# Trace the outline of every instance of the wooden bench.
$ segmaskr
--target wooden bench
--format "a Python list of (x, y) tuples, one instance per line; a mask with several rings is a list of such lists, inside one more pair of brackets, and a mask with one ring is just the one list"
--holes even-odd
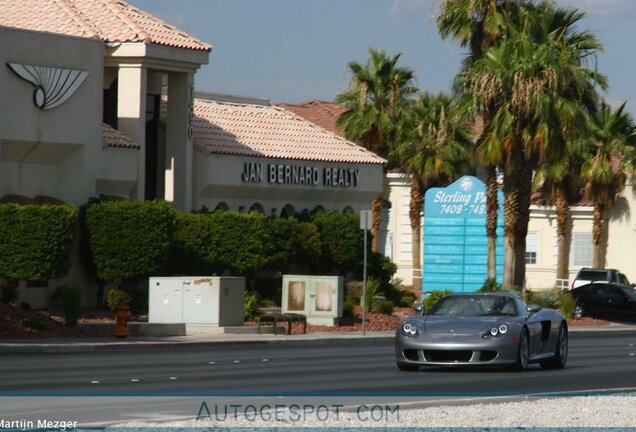
[(292, 324), (295, 322), (303, 322), (303, 334), (305, 334), (307, 325), (306, 320), (306, 316), (301, 314), (291, 313), (269, 313), (259, 316), (257, 320), (258, 330), (259, 335), (261, 332), (261, 325), (264, 323), (273, 323), (273, 332), (276, 336), (277, 332), (277, 327), (279, 322), (287, 323), (287, 334), (290, 335), (292, 334)]

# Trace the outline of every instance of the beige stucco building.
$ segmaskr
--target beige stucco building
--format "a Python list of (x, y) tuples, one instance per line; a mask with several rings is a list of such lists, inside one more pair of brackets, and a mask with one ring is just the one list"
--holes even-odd
[[(0, 3), (0, 98), (6, 102), (0, 108), (0, 202), (28, 203), (63, 202), (78, 206), (99, 195), (142, 200), (167, 199), (179, 210), (228, 209), (244, 212), (256, 210), (268, 215), (283, 216), (320, 209), (354, 213), (367, 208), (381, 190), (384, 159), (281, 107), (271, 106), (267, 100), (222, 97), (218, 95), (194, 95), (195, 72), (208, 62), (211, 46), (121, 0), (7, 0)], [(91, 285), (82, 271), (77, 251), (70, 276), (42, 287), (20, 282), (20, 298), (35, 307), (43, 307), (56, 287), (72, 280)]]

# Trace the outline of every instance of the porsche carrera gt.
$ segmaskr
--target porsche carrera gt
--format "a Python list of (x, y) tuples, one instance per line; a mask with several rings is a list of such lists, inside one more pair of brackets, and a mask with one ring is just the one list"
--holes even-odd
[(413, 316), (403, 319), (396, 330), (395, 339), (395, 352), (397, 367), (403, 371), (413, 371), (423, 366), (442, 367), (475, 366), (508, 366), (524, 371), (531, 363), (539, 363), (542, 368), (559, 369), (566, 365), (568, 353), (568, 323), (557, 310), (526, 305), (519, 297), (511, 293), (492, 292), (488, 293), (460, 293), (450, 294), (440, 299), (431, 309), (420, 316)]

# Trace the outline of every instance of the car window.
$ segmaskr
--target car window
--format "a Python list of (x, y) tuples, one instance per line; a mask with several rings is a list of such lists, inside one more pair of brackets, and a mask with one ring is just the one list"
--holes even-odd
[(625, 285), (629, 285), (630, 284), (626, 276), (622, 273), (618, 273), (618, 282)]
[(469, 316), (476, 316), (483, 315), (484, 311), (479, 298), (470, 296), (449, 296), (443, 298), (435, 304), (435, 305), (427, 315), (446, 315)]
[(621, 291), (622, 291), (626, 298), (633, 300), (631, 301), (636, 301), (636, 292), (633, 288), (627, 287), (621, 287)]
[(599, 271), (595, 270), (581, 270), (575, 279), (594, 281), (608, 281), (608, 275), (606, 271), (600, 270)]
[(471, 316), (492, 315), (517, 316), (517, 307), (513, 298), (502, 296), (471, 296), (463, 295), (461, 296), (448, 296), (443, 298), (435, 304), (427, 315), (448, 315)]

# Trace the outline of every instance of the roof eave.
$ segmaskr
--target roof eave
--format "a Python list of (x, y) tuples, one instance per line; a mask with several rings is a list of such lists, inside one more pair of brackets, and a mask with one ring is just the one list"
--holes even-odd
[(131, 62), (160, 66), (169, 70), (180, 70), (184, 69), (193, 70), (199, 69), (201, 65), (208, 64), (210, 51), (208, 50), (198, 50), (154, 44), (148, 44), (141, 42), (110, 42), (106, 44), (105, 63), (107, 66), (117, 64)]

